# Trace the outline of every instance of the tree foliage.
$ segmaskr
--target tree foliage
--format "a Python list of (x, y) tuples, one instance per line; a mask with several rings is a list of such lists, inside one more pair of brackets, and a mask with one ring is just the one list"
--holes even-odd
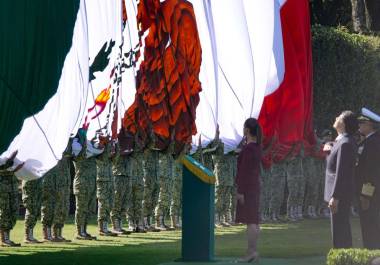
[(317, 24), (329, 26), (335, 26), (342, 25), (347, 26), (351, 24), (351, 0), (310, 0), (311, 20), (312, 24)]

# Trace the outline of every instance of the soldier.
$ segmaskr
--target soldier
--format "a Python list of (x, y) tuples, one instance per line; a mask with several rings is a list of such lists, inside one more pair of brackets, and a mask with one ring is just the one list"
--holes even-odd
[(115, 144), (116, 152), (114, 157), (112, 161), (112, 166), (114, 182), (114, 204), (111, 213), (111, 218), (113, 226), (113, 232), (119, 234), (130, 234), (130, 231), (123, 230), (122, 221), (122, 216), (126, 216), (127, 209), (128, 209), (131, 197), (131, 190), (132, 186), (131, 177), (131, 163), (129, 155), (123, 154), (118, 143)]
[(269, 212), (270, 192), (271, 192), (270, 187), (270, 182), (271, 178), (270, 173), (270, 169), (265, 169), (262, 164), (261, 169), (261, 175), (260, 173), (261, 179), (261, 186), (260, 205), (261, 221), (264, 222), (268, 221), (270, 219), (269, 216)]
[(359, 132), (364, 136), (364, 140), (360, 143), (358, 151), (358, 159), (356, 165), (355, 194), (359, 203), (359, 212), (361, 229), (363, 242), (363, 246), (368, 249), (380, 249), (380, 168), (380, 164), (378, 160), (378, 156), (380, 151), (380, 116), (373, 112), (363, 107), (361, 115), (359, 118)]
[[(201, 155), (202, 163), (206, 168), (215, 173), (214, 168), (214, 163), (213, 156), (217, 151), (219, 155), (220, 154), (225, 151), (220, 151), (224, 146), (222, 142), (220, 141), (219, 136), (219, 127), (217, 124), (214, 140), (209, 143), (202, 151), (202, 157)], [(222, 214), (222, 198), (218, 198), (221, 193), (220, 191), (218, 194), (218, 188), (219, 184), (217, 175), (215, 175), (216, 179), (215, 192), (216, 190), (216, 203), (215, 207), (216, 209), (215, 222), (215, 226), (218, 227), (221, 225), (221, 218), (220, 214)], [(223, 147), (220, 146), (223, 145)]]
[(172, 229), (176, 229), (180, 228), (180, 226), (179, 219), (181, 210), (182, 180), (182, 168), (181, 157), (184, 155), (180, 155), (177, 159), (174, 160), (172, 164), (173, 180), (173, 190), (170, 208), (171, 227)]
[(229, 215), (229, 206), (231, 191), (229, 191), (233, 188), (234, 180), (232, 176), (231, 168), (229, 159), (229, 155), (224, 155), (224, 146), (223, 142), (219, 140), (218, 142), (214, 142), (217, 146), (215, 150), (212, 155), (212, 157), (214, 168), (214, 172), (216, 179), (216, 213), (218, 218), (217, 223), (225, 227), (230, 227), (228, 213)]
[(74, 160), (75, 172), (73, 187), (73, 192), (75, 196), (76, 200), (75, 220), (76, 230), (76, 239), (81, 240), (96, 240), (96, 237), (91, 235), (87, 231), (87, 225), (91, 214), (90, 213), (91, 206), (94, 204), (96, 193), (96, 174), (97, 176), (96, 167), (96, 158), (89, 153), (85, 138), (84, 140), (74, 139), (73, 146), (77, 146), (77, 151), (72, 152), (76, 155)]
[(32, 244), (35, 243), (43, 243), (35, 239), (33, 235), (33, 231), (39, 217), (41, 209), (42, 182), (42, 178), (38, 178), (40, 179), (25, 181), (27, 180), (22, 180), (22, 198), (23, 204), (26, 210), (25, 213), (25, 229), (24, 242)]
[(165, 218), (165, 214), (170, 211), (170, 204), (172, 195), (173, 187), (173, 162), (174, 164), (173, 158), (174, 146), (175, 142), (173, 140), (167, 149), (167, 150), (163, 151), (158, 154), (158, 168), (159, 190), (158, 202), (155, 210), (156, 228), (163, 231), (168, 230), (174, 230), (171, 228), (166, 226), (164, 222)]
[(159, 191), (158, 170), (158, 150), (154, 150), (148, 147), (144, 152), (144, 195), (143, 206), (144, 226), (147, 231), (154, 232), (160, 232), (160, 230), (156, 228), (154, 223), (152, 223), (151, 218), (154, 214), (154, 210), (157, 204), (158, 200)]
[(326, 164), (325, 159), (316, 159), (317, 177), (319, 181), (318, 186), (318, 193), (317, 212), (317, 216), (324, 218), (329, 218), (330, 216), (329, 210), (325, 201), (324, 200), (324, 194), (325, 180)]
[(109, 136), (103, 136), (99, 135), (99, 146), (100, 148), (104, 147), (104, 152), (96, 157), (96, 167), (97, 171), (96, 184), (97, 191), (96, 194), (98, 201), (98, 225), (99, 235), (104, 236), (117, 236), (117, 234), (108, 230), (108, 222), (113, 204), (114, 191), (113, 186), (112, 164), (111, 159), (111, 144), (109, 141)]
[(286, 182), (286, 165), (283, 161), (279, 163), (274, 163), (271, 168), (269, 174), (270, 178), (269, 182), (270, 190), (269, 192), (270, 196), (269, 205), (269, 209), (270, 219), (275, 222), (279, 220), (281, 208), (283, 201)]
[(298, 187), (297, 204), (297, 218), (298, 220), (302, 220), (304, 217), (303, 211), (304, 207), (305, 194), (306, 188), (306, 178), (304, 173), (303, 166), (302, 162), (304, 157), (304, 154), (302, 154), (301, 157), (301, 165), (300, 169), (301, 171), (299, 175), (297, 176), (299, 177), (297, 183)]
[(231, 155), (230, 160), (230, 165), (231, 175), (233, 179), (233, 185), (231, 189), (230, 190), (230, 214), (230, 218), (231, 218), (229, 222), (232, 225), (236, 225), (235, 221), (236, 211), (236, 200), (237, 188), (235, 180), (236, 176), (237, 166), (237, 154), (235, 150)]
[(327, 209), (327, 204), (324, 200), (325, 179), (326, 165), (326, 159), (327, 153), (322, 151), (323, 146), (324, 144), (328, 144), (333, 145), (333, 135), (331, 130), (327, 129), (326, 129), (322, 132), (321, 137), (321, 139), (317, 139), (319, 143), (321, 146), (321, 150), (318, 154), (318, 157), (315, 162), (316, 162), (316, 168), (318, 175), (319, 183), (318, 198), (317, 213), (319, 217), (328, 218), (330, 218), (330, 212), (328, 208)]
[(12, 155), (6, 162), (4, 165), (0, 166), (0, 236), (1, 246), (12, 247), (20, 246), (20, 244), (13, 242), (10, 238), (10, 232), (16, 224), (18, 209), (18, 181), (14, 174), (15, 171), (22, 167), (22, 164), (13, 171), (6, 170), (13, 166), (13, 161), (17, 154), (17, 151), (12, 154)]
[(287, 162), (286, 171), (287, 177), (287, 181), (289, 193), (288, 197), (287, 214), (289, 220), (294, 221), (303, 218), (302, 207), (303, 203), (305, 186), (304, 181), (303, 171), (302, 164), (302, 159), (301, 155), (298, 155), (289, 159)]
[[(43, 236), (45, 241), (58, 242), (70, 242), (70, 240), (66, 240), (62, 235), (62, 229), (69, 210), (69, 206), (70, 184), (71, 180), (70, 171), (70, 164), (71, 150), (67, 148), (63, 154), (62, 158), (55, 167), (48, 171), (44, 176), (42, 182), (42, 190), (41, 213), (41, 221), (43, 225)], [(70, 141), (68, 147), (72, 145)]]
[(70, 140), (67, 148), (64, 153), (62, 158), (64, 166), (61, 171), (61, 175), (59, 177), (56, 181), (57, 189), (56, 197), (56, 201), (53, 226), (53, 238), (58, 242), (72, 242), (66, 239), (62, 236), (62, 231), (67, 217), (69, 213), (70, 203), (71, 173), (71, 169), (70, 171), (71, 166), (72, 152), (71, 145), (72, 147), (72, 141)]
[(215, 189), (215, 204), (216, 220), (216, 224), (223, 226), (228, 226), (224, 222), (223, 218), (226, 213), (226, 193), (225, 180), (228, 173), (228, 165), (225, 159), (224, 154), (224, 144), (219, 140), (217, 141), (212, 141), (214, 146), (216, 150), (211, 153), (212, 163), (214, 166), (214, 174), (216, 178)]
[(317, 162), (315, 158), (310, 156), (306, 156), (303, 160), (303, 168), (304, 176), (306, 180), (306, 188), (307, 192), (305, 200), (305, 203), (307, 212), (307, 216), (310, 218), (317, 218), (316, 209), (317, 202), (318, 198), (318, 187), (320, 179), (318, 176), (317, 167)]
[(129, 227), (129, 231), (140, 233), (145, 233), (146, 231), (143, 225), (143, 209), (144, 187), (144, 180), (143, 161), (144, 155), (142, 146), (138, 140), (137, 135), (135, 138), (135, 146), (133, 152), (130, 157), (131, 173), (131, 204), (128, 210)]
[(223, 186), (224, 184), (225, 193), (223, 196), (224, 206), (223, 208), (224, 214), (222, 217), (222, 224), (227, 227), (232, 225), (233, 224), (232, 219), (231, 205), (232, 195), (235, 183), (234, 173), (235, 171), (234, 167), (235, 153), (234, 151), (230, 151), (230, 152), (224, 155), (223, 156), (224, 161), (222, 162), (226, 164), (226, 172), (224, 173)]
[(201, 135), (199, 135), (197, 148), (195, 152), (191, 154), (191, 157), (195, 160), (203, 165), (204, 165), (204, 161), (203, 157), (201, 141)]
[(217, 152), (217, 149), (220, 148), (219, 144), (222, 143), (219, 138), (220, 133), (219, 129), (219, 125), (217, 125), (215, 135), (214, 140), (210, 142), (202, 152), (203, 165), (211, 171), (213, 172), (214, 170), (214, 166), (213, 157), (212, 157), (215, 152)]

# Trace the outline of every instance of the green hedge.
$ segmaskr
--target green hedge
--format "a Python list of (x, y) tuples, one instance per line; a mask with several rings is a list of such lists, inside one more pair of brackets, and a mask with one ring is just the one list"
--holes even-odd
[(341, 111), (347, 109), (359, 112), (362, 106), (367, 106), (380, 113), (380, 38), (349, 33), (343, 28), (339, 29), (320, 26), (315, 26), (312, 28), (313, 40), (314, 94), (314, 122), (315, 126), (319, 131), (326, 128), (330, 128), (337, 114)]
[(372, 251), (365, 249), (332, 249), (328, 254), (327, 261), (327, 265), (370, 265), (371, 260), (377, 257), (380, 257), (380, 250)]

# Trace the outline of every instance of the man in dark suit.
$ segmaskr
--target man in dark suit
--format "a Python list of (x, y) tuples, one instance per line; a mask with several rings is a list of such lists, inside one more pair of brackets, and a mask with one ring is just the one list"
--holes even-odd
[(353, 134), (357, 132), (358, 124), (356, 116), (350, 111), (345, 111), (336, 118), (334, 125), (338, 135), (333, 146), (329, 145), (325, 145), (324, 151), (330, 152), (326, 159), (326, 173), (324, 199), (328, 203), (331, 213), (331, 224), (333, 244), (333, 248), (348, 248), (352, 247), (352, 241), (350, 221), (350, 209), (353, 196), (353, 184), (357, 149)]
[(359, 118), (359, 131), (364, 138), (364, 140), (360, 143), (358, 151), (358, 156), (356, 172), (356, 190), (359, 201), (359, 212), (361, 227), (363, 242), (363, 247), (370, 249), (380, 249), (380, 161), (379, 157), (380, 153), (380, 134), (378, 131), (380, 128), (380, 116), (367, 109), (363, 108), (362, 110), (362, 114)]

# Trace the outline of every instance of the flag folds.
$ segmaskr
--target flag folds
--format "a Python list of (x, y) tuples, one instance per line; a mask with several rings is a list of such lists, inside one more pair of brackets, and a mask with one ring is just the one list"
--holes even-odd
[(203, 147), (213, 140), (218, 124), (226, 152), (236, 149), (242, 138), (244, 120), (250, 117), (258, 118), (264, 130), (267, 164), (282, 159), (302, 144), (306, 147), (314, 146), (312, 122), (312, 75), (311, 44), (308, 1), (285, 0), (120, 0), (112, 1), (96, 0), (58, 1), (48, 7), (38, 0), (31, 6), (25, 1), (17, 6), (9, 0), (0, 3), (1, 20), (15, 22), (11, 25), (1, 22), (0, 57), (0, 125), (2, 129), (0, 141), (0, 166), (17, 151), (13, 167), (23, 165), (15, 174), (20, 178), (31, 179), (40, 177), (55, 165), (61, 157), (70, 137), (74, 136), (81, 127), (86, 133), (88, 141), (95, 149), (100, 135), (109, 135), (115, 142), (121, 132), (128, 140), (132, 150), (136, 140), (146, 148), (164, 150), (173, 142), (177, 154), (188, 144), (197, 145), (200, 137)]

